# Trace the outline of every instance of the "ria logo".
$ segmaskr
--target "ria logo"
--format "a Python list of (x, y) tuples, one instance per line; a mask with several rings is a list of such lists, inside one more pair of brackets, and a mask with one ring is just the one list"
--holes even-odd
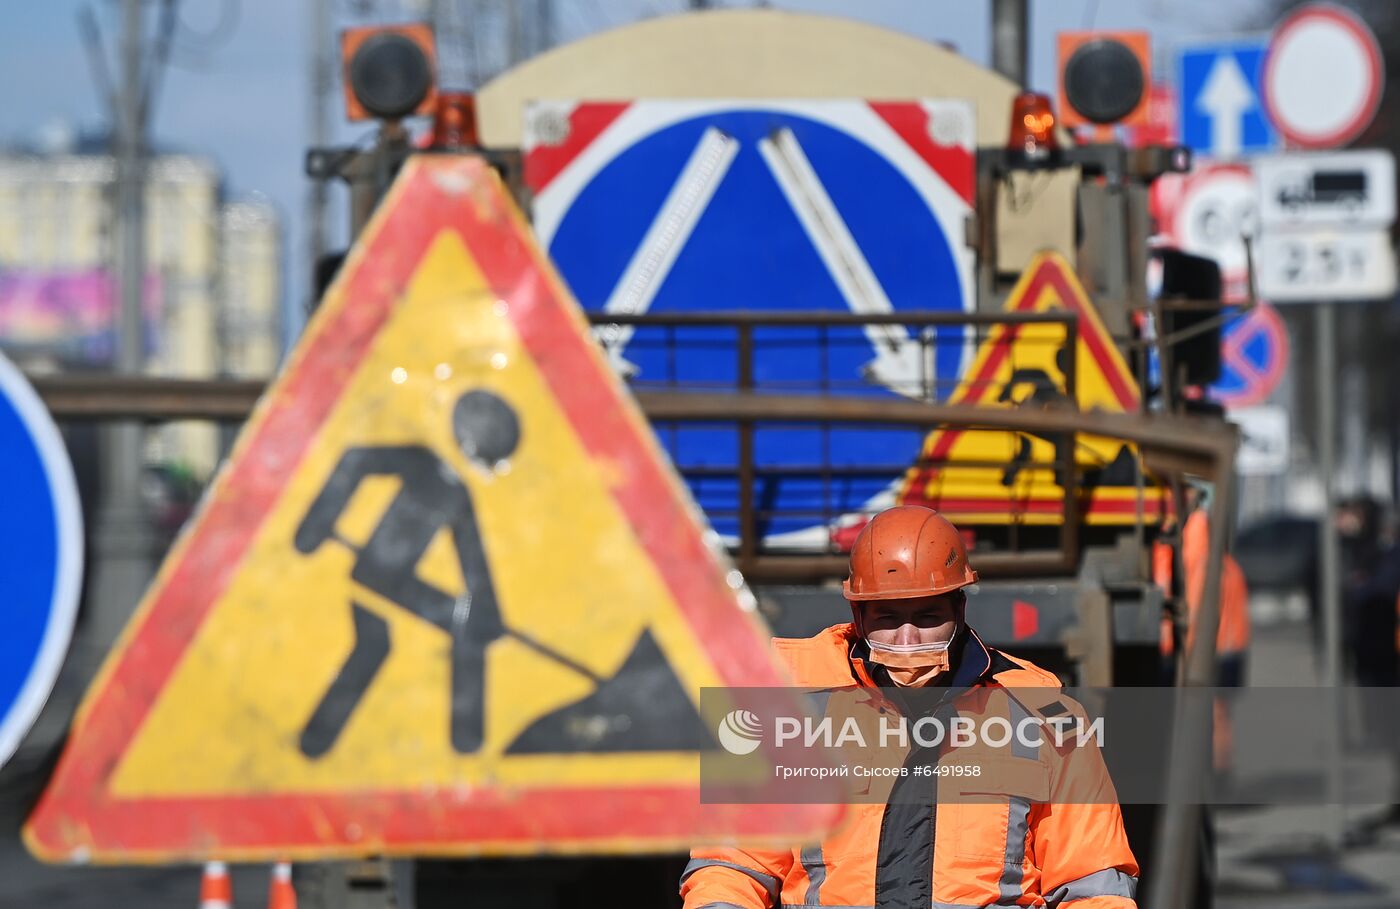
[(725, 749), (736, 755), (748, 755), (757, 749), (761, 741), (762, 725), (757, 715), (750, 711), (736, 709), (728, 713), (721, 721), (717, 730), (719, 740)]

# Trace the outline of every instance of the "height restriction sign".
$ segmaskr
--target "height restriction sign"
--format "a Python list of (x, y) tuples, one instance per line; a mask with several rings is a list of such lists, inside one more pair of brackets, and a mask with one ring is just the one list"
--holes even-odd
[(494, 172), (479, 159), (437, 156), (410, 159), (366, 229), (282, 373), (259, 404), (233, 453), (91, 689), (52, 781), (24, 829), (30, 848), (47, 860), (141, 861), (409, 854), (676, 849), (708, 836), (800, 838), (820, 833), (837, 809), (794, 805), (767, 810), (700, 804), (697, 753), (716, 747), (716, 723), (699, 713), (699, 688), (781, 685), (749, 592), (702, 527), (645, 421), (592, 342), (580, 312), (537, 249)]

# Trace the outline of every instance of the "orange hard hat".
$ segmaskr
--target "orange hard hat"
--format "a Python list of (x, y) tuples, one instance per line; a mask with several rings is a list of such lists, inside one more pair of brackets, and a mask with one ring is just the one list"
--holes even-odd
[(850, 601), (911, 598), (949, 593), (977, 582), (978, 576), (968, 563), (965, 545), (959, 532), (950, 522), (930, 508), (912, 505), (892, 508), (878, 514), (862, 529), (853, 546), (850, 557), (850, 575), (843, 585), (845, 597)]

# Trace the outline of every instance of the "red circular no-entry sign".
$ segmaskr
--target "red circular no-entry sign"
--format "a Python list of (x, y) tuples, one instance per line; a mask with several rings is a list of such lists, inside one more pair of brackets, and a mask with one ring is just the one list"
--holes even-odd
[(1336, 147), (1354, 140), (1372, 121), (1379, 105), (1384, 82), (1384, 67), (1377, 40), (1369, 27), (1353, 13), (1331, 4), (1322, 3), (1305, 6), (1285, 18), (1275, 29), (1268, 48), (1262, 82), (1263, 102), (1271, 120), (1290, 144), (1313, 149)]

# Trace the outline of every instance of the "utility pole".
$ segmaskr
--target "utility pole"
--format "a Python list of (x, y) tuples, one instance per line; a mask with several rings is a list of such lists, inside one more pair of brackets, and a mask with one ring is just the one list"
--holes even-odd
[(467, 17), (461, 14), (458, 0), (430, 0), (429, 19), (436, 37), (438, 54), (438, 71), (441, 88), (455, 90), (475, 89), (480, 83), (480, 63), (474, 52), (474, 36), (469, 35), (463, 22)]
[(1026, 84), (1028, 21), (1029, 15), (1028, 0), (992, 0), (992, 39), (993, 69), (1023, 88)]
[(1317, 462), (1323, 497), (1323, 506), (1319, 530), (1320, 610), (1322, 618), (1323, 644), (1321, 683), (1327, 690), (1327, 702), (1331, 708), (1332, 735), (1327, 736), (1327, 804), (1325, 813), (1324, 834), (1328, 845), (1335, 853), (1343, 848), (1345, 836), (1345, 811), (1342, 802), (1343, 784), (1339, 743), (1345, 733), (1341, 694), (1343, 682), (1343, 652), (1341, 609), (1341, 561), (1336, 526), (1335, 440), (1336, 436), (1336, 303), (1321, 300), (1314, 305), (1317, 385)]
[[(332, 87), (333, 62), (332, 31), (329, 0), (310, 0), (310, 65), (308, 122), (309, 148), (324, 148), (331, 143), (331, 130), (329, 97)], [(307, 273), (308, 309), (316, 304), (316, 273), (319, 262), (329, 249), (326, 231), (328, 200), (328, 188), (325, 180), (312, 179), (308, 191), (306, 213)]]
[(1341, 349), (1357, 352), (1356, 356), (1343, 358), (1339, 371), (1341, 400), (1348, 402), (1340, 411), (1341, 421), (1342, 459), (1340, 476), (1349, 478), (1349, 485), (1336, 491), (1345, 494), (1364, 495), (1370, 487), (1368, 480), (1371, 466), (1370, 424), (1370, 385), (1365, 354), (1368, 348), (1367, 339), (1371, 318), (1369, 305), (1361, 304), (1356, 306), (1342, 306), (1337, 316)]
[(518, 1), (506, 4), (505, 17), (506, 68), (514, 66), (525, 56), (524, 41), (524, 23), (523, 14)]
[(538, 0), (538, 20), (536, 53), (541, 53), (548, 50), (554, 45), (555, 39), (554, 29), (555, 19), (555, 7), (554, 0)]
[[(114, 202), (117, 242), (112, 262), (119, 279), (120, 301), (115, 357), (117, 373), (140, 374), (145, 360), (144, 338), (146, 135), (147, 109), (142, 0), (123, 0), (120, 48), (120, 83), (114, 108), (116, 171)], [(100, 652), (105, 651), (135, 608), (152, 574), (153, 536), (141, 496), (143, 430), (134, 420), (109, 424), (103, 446), (104, 469), (96, 533), (93, 599), (87, 643)]]

